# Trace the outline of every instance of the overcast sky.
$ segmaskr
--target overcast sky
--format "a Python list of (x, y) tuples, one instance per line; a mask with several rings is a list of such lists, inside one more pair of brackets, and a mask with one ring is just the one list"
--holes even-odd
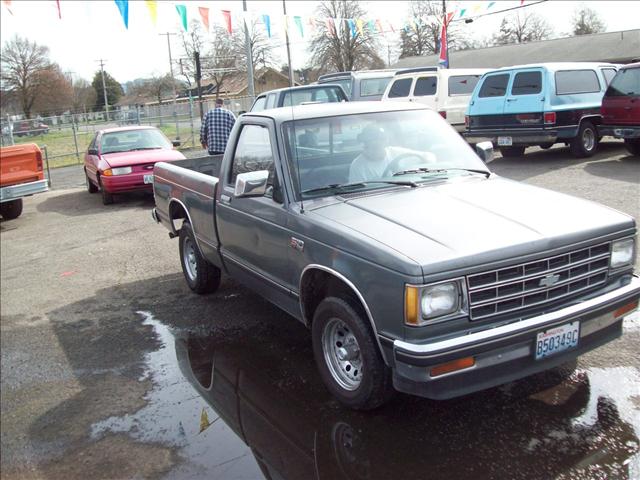
[[(153, 25), (145, 2), (131, 0), (129, 7), (129, 30), (125, 29), (119, 12), (113, 0), (101, 1), (70, 1), (60, 0), (62, 19), (59, 19), (55, 0), (35, 1), (13, 0), (11, 4), (12, 16), (3, 4), (0, 8), (0, 36), (3, 43), (16, 33), (49, 47), (51, 59), (59, 63), (64, 71), (74, 72), (74, 78), (91, 79), (98, 66), (97, 59), (102, 58), (106, 61), (105, 69), (120, 82), (168, 72), (167, 40), (160, 32), (180, 32), (180, 21), (175, 9), (175, 3), (186, 4), (190, 18), (199, 18), (197, 6), (208, 7), (212, 23), (222, 23), (221, 9), (229, 9), (233, 15), (242, 12), (242, 1), (196, 1), (184, 0), (176, 2), (159, 1), (157, 24)], [(556, 35), (569, 32), (572, 13), (582, 2), (597, 11), (609, 31), (615, 31), (640, 28), (640, 2), (626, 1), (576, 2), (554, 0), (524, 8), (546, 18), (555, 30)], [(406, 19), (410, 1), (371, 1), (362, 2), (369, 16), (399, 22)], [(493, 14), (461, 26), (474, 38), (489, 37), (497, 31), (501, 20), (507, 14)], [(254, 15), (271, 14), (273, 32), (281, 30), (279, 24), (282, 13), (282, 1), (249, 1), (246, 6)], [(309, 36), (307, 31), (303, 40), (294, 30), (291, 34), (293, 66), (297, 68), (306, 66), (308, 58), (306, 48)], [(317, 2), (295, 1), (287, 0), (287, 15), (313, 16)], [(273, 38), (281, 64), (286, 62), (286, 52), (282, 34)], [(489, 1), (464, 2), (447, 1), (449, 10), (459, 4), (469, 9), (478, 4), (485, 9)], [(397, 35), (381, 35), (380, 40), (384, 50), (383, 56), (386, 61), (386, 45), (397, 45)], [(489, 11), (495, 11), (520, 5), (518, 1), (498, 1)], [(178, 39), (175, 35), (171, 40), (174, 59), (182, 54)]]

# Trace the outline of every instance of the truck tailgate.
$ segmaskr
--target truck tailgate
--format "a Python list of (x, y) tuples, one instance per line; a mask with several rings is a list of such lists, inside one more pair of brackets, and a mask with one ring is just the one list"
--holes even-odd
[(44, 180), (42, 157), (41, 151), (36, 144), (21, 144), (12, 146), (4, 147), (0, 149), (0, 186), (2, 187)]

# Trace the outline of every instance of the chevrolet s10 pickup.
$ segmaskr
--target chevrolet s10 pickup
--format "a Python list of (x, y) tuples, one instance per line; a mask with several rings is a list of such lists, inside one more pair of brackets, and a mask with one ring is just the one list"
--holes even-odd
[(395, 390), (436, 399), (452, 398), (498, 385), (570, 362), (580, 355), (621, 336), (623, 318), (638, 307), (640, 280), (634, 273), (636, 223), (630, 216), (591, 202), (502, 178), (486, 167), (493, 153), (491, 143), (479, 144), (475, 153), (439, 115), (423, 106), (381, 102), (358, 102), (273, 109), (242, 115), (234, 127), (224, 155), (154, 165), (154, 219), (168, 228), (170, 237), (179, 237), (180, 260), (186, 281), (195, 293), (213, 292), (219, 285), (222, 272), (234, 277), (310, 328), (314, 355), (321, 378), (337, 400), (354, 409), (372, 409), (386, 402)]

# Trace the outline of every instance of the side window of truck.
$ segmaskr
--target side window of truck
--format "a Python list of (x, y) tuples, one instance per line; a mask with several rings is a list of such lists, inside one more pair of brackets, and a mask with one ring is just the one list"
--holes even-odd
[(262, 170), (269, 170), (269, 175), (268, 185), (272, 185), (275, 173), (275, 168), (269, 132), (268, 128), (257, 125), (243, 125), (235, 151), (229, 183), (234, 186), (238, 174)]
[(558, 71), (555, 73), (556, 91), (556, 95), (588, 93), (596, 93), (600, 91), (601, 87), (597, 76), (595, 70), (569, 70), (567, 71)]
[(542, 92), (542, 76), (540, 71), (531, 71), (529, 72), (520, 72), (516, 74), (511, 91), (513, 96), (521, 95), (536, 94)]
[(430, 77), (421, 77), (417, 79), (414, 89), (414, 96), (431, 96), (436, 94), (437, 86), (437, 77), (432, 76)]
[(388, 98), (408, 97), (412, 81), (411, 77), (406, 79), (400, 79), (395, 81), (392, 85), (388, 95)]
[(505, 95), (509, 78), (509, 74), (499, 74), (497, 75), (493, 75), (486, 77), (481, 87), (478, 95), (480, 98), (489, 97), (500, 97)]

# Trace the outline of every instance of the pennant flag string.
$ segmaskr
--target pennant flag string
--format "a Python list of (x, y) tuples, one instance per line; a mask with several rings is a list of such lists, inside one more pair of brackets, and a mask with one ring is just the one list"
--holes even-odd
[(203, 7), (198, 7), (202, 22), (207, 32), (209, 31), (209, 8)]
[(3, 0), (3, 3), (6, 8), (13, 17), (13, 13), (11, 9), (11, 0)]
[(227, 30), (229, 34), (232, 34), (232, 30), (231, 13), (229, 10), (221, 10), (226, 26)]
[(354, 38), (356, 37), (356, 28), (355, 21), (352, 19), (347, 19), (347, 22), (351, 33), (351, 37)]
[(55, 0), (56, 2), (56, 3), (58, 14), (59, 19), (61, 20), (61, 11), (60, 4), (59, 0)]
[(262, 14), (263, 22), (264, 24), (267, 32), (268, 38), (271, 38), (271, 25), (270, 16), (266, 14), (264, 14), (263, 16)]
[(125, 23), (125, 28), (128, 29), (128, 6), (129, 8), (128, 0), (114, 0), (118, 8), (123, 19), (124, 25)]
[(186, 6), (182, 4), (176, 4), (175, 7), (178, 14), (179, 14), (184, 31), (186, 32), (188, 31), (187, 14)]
[(154, 26), (157, 24), (157, 1), (155, 0), (145, 0), (146, 5), (150, 15), (152, 22)]
[(301, 37), (305, 38), (304, 37), (304, 32), (303, 28), (302, 19), (300, 16), (294, 16), (294, 22), (295, 22)]

